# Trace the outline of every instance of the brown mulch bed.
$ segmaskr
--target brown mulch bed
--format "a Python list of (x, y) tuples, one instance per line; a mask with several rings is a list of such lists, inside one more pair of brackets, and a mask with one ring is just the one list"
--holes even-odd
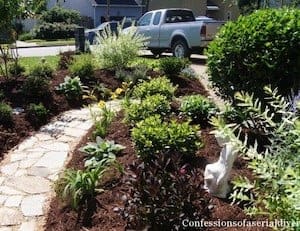
[[(119, 174), (113, 176), (101, 186), (106, 190), (97, 196), (93, 214), (88, 214), (86, 210), (81, 211), (81, 216), (75, 211), (68, 206), (64, 204), (57, 198), (52, 199), (46, 219), (45, 230), (66, 231), (88, 230), (91, 231), (105, 231), (116, 230), (114, 231), (128, 230), (126, 219), (122, 216), (121, 212), (125, 206), (124, 196), (128, 197), (130, 191), (130, 187), (127, 183), (128, 176), (131, 172), (133, 164), (138, 162), (134, 147), (130, 137), (130, 128), (123, 122), (124, 114), (120, 112), (109, 127), (107, 138), (127, 147), (117, 158), (119, 162), (123, 165), (126, 172), (123, 176)], [(250, 221), (252, 219), (247, 216), (239, 206), (235, 205), (231, 205), (231, 201), (227, 199), (220, 199), (213, 197), (203, 190), (201, 194), (209, 203), (202, 213), (207, 220), (222, 221), (241, 221), (245, 219)], [(205, 145), (197, 152), (197, 156), (191, 165), (201, 173), (197, 181), (200, 185), (204, 185), (203, 175), (206, 164), (216, 161), (219, 157), (220, 149), (214, 136), (210, 134), (211, 128), (206, 124), (201, 131), (201, 138)], [(179, 79), (175, 82), (180, 86), (177, 95), (194, 94), (200, 94), (207, 95), (207, 93), (198, 81)], [(88, 135), (84, 137), (73, 153), (73, 157), (68, 164), (67, 168), (82, 169), (83, 167), (84, 155), (77, 149), (85, 144), (90, 139), (92, 130)], [(240, 175), (251, 177), (251, 172), (246, 167), (246, 163), (243, 159), (238, 158), (235, 163), (232, 172), (232, 177)], [(208, 228), (205, 230), (214, 231), (219, 230), (234, 231), (243, 230), (247, 231), (264, 230), (270, 230), (265, 228), (248, 227), (224, 228)], [(178, 105), (173, 105), (175, 112)]]

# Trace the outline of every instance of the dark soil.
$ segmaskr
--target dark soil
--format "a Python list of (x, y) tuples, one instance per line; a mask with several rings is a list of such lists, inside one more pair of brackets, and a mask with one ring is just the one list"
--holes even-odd
[[(70, 230), (74, 231), (85, 230), (93, 231), (126, 230), (127, 225), (126, 221), (119, 211), (113, 211), (119, 208), (125, 208), (125, 203), (122, 197), (130, 195), (130, 186), (124, 183), (131, 172), (133, 164), (138, 161), (130, 136), (130, 130), (128, 126), (123, 123), (123, 114), (121, 111), (110, 126), (107, 138), (127, 147), (118, 157), (118, 161), (125, 167), (126, 172), (123, 176), (119, 175), (110, 178), (103, 186), (104, 192), (96, 197), (96, 207), (92, 216), (88, 217), (83, 216), (86, 211), (82, 211), (82, 216), (78, 217), (78, 214), (69, 207), (64, 205), (59, 199), (55, 198), (51, 201), (50, 207), (45, 226), (45, 230), (65, 231)], [(231, 205), (229, 200), (225, 200), (214, 198), (203, 190), (202, 195), (212, 208), (208, 209), (203, 209), (203, 217), (208, 217), (208, 220), (223, 221), (241, 221), (245, 219), (251, 220), (243, 211), (240, 207)], [(197, 152), (197, 156), (191, 165), (193, 169), (197, 169), (202, 173), (197, 181), (200, 185), (204, 185), (203, 174), (206, 164), (211, 163), (217, 160), (219, 156), (220, 149), (213, 135), (210, 134), (211, 128), (202, 129), (202, 141), (206, 145)], [(246, 167), (246, 162), (239, 158), (234, 166), (232, 173), (232, 177), (238, 175), (251, 176), (251, 172)], [(84, 155), (77, 149), (73, 154), (73, 159), (69, 162), (68, 167), (73, 168), (82, 168)], [(242, 230), (248, 231), (263, 230), (269, 230), (264, 228), (250, 228), (207, 228), (206, 230), (212, 231), (221, 230), (235, 231)], [(85, 145), (91, 134), (83, 138), (78, 147)]]

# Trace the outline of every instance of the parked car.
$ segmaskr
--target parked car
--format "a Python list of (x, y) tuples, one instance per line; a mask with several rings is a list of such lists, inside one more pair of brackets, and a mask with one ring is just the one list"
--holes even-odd
[(192, 11), (188, 9), (180, 8), (172, 8), (170, 9), (163, 9), (151, 11), (144, 14), (137, 23), (137, 32), (149, 37), (149, 42), (146, 47), (155, 55), (158, 55), (167, 50), (171, 50), (174, 56), (179, 57), (189, 57), (193, 53), (202, 53), (203, 50), (213, 38), (216, 32), (212, 33), (208, 28), (208, 24), (205, 22), (196, 20)]
[(86, 29), (85, 32), (85, 36), (86, 40), (88, 40), (90, 44), (94, 44), (95, 40), (96, 33), (99, 33), (101, 36), (101, 33), (109, 28), (110, 28), (111, 32), (116, 33), (117, 33), (117, 29), (119, 24), (122, 25), (122, 29), (124, 29), (131, 26), (132, 25), (132, 21), (129, 21), (129, 20), (122, 23), (122, 22), (115, 21), (105, 22), (101, 24), (95, 28), (91, 29)]

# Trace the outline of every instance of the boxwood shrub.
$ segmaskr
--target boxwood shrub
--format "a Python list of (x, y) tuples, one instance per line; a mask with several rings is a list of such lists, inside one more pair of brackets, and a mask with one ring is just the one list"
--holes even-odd
[(3, 124), (4, 125), (11, 122), (12, 121), (12, 117), (13, 115), (11, 106), (5, 103), (0, 102), (0, 124)]
[(281, 94), (288, 95), (291, 89), (299, 90), (300, 80), (300, 9), (275, 9), (259, 10), (251, 15), (239, 17), (238, 21), (227, 23), (221, 30), (217, 37), (209, 46), (207, 51), (208, 61), (208, 70), (210, 75), (210, 79), (215, 87), (217, 87), (222, 97), (233, 99), (234, 93), (243, 90), (248, 92), (252, 92), (261, 99), (263, 99), (263, 86), (271, 84), (273, 88), (277, 87)]
[(170, 80), (165, 77), (158, 77), (160, 78), (155, 78), (149, 81), (145, 81), (136, 86), (133, 91), (133, 96), (136, 98), (140, 98), (142, 99), (147, 97), (148, 96), (158, 94), (164, 95), (167, 99), (172, 99), (172, 98), (177, 87), (174, 87), (170, 81)]
[(139, 122), (136, 127), (132, 129), (132, 138), (139, 156), (144, 159), (150, 158), (151, 156), (159, 153), (170, 152), (175, 152), (180, 153), (186, 155), (194, 155), (201, 143), (197, 134), (198, 126), (191, 126), (188, 122), (180, 123), (174, 120), (170, 122), (165, 122), (161, 119), (159, 115), (153, 115)]
[(126, 121), (130, 122), (131, 123), (135, 123), (144, 119), (152, 115), (157, 114), (164, 116), (168, 114), (171, 108), (170, 107), (170, 103), (165, 96), (157, 94), (156, 95), (150, 96), (149, 96), (144, 99), (139, 103), (134, 103), (130, 104), (126, 109), (125, 107), (126, 115)]

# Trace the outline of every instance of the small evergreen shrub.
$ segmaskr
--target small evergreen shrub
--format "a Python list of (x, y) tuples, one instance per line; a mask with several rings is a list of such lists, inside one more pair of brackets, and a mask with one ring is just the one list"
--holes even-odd
[(20, 76), (21, 74), (25, 72), (25, 68), (22, 66), (17, 62), (14, 62), (10, 64), (9, 67), (9, 73), (13, 76)]
[(25, 81), (22, 87), (22, 92), (24, 96), (31, 99), (31, 100), (35, 100), (35, 101), (46, 97), (49, 93), (50, 88), (49, 81), (45, 78), (39, 77), (41, 76), (28, 76)]
[(183, 97), (180, 107), (180, 111), (184, 114), (192, 118), (193, 121), (197, 122), (208, 121), (212, 116), (216, 114), (217, 110), (217, 108), (215, 104), (211, 101), (205, 97), (201, 95), (190, 95), (192, 96), (187, 96)]
[(18, 36), (18, 39), (22, 41), (31, 40), (35, 37), (34, 36), (33, 33), (29, 32), (25, 32), (27, 33), (23, 33)]
[(67, 52), (63, 52), (59, 54), (60, 58), (59, 60), (58, 67), (60, 69), (64, 69), (62, 70), (68, 69), (70, 64), (71, 64), (74, 59), (73, 54), (74, 56), (74, 52), (72, 51), (65, 51)]
[(69, 68), (72, 75), (73, 76), (77, 76), (79, 77), (81, 81), (85, 82), (92, 79), (94, 74), (94, 69), (92, 57), (89, 55), (81, 55), (77, 57), (76, 57), (74, 61), (72, 63)]
[(144, 99), (145, 98), (152, 95), (159, 94), (163, 95), (169, 100), (170, 100), (174, 97), (174, 93), (176, 89), (172, 84), (169, 79), (168, 79), (164, 77), (158, 77), (160, 78), (155, 78), (149, 81), (145, 81), (137, 85), (134, 89), (132, 95), (136, 98)]
[(209, 46), (207, 51), (208, 61), (208, 69), (213, 86), (217, 88), (220, 94), (223, 98), (234, 100), (234, 94), (238, 91), (246, 91), (253, 94), (257, 97), (264, 101), (263, 87), (270, 84), (273, 87), (277, 87), (280, 93), (284, 95), (289, 94), (292, 88), (296, 93), (300, 88), (300, 20), (300, 9), (285, 8), (283, 9), (275, 9), (259, 10), (248, 16), (239, 17), (238, 21), (226, 23), (222, 28), (219, 34)]
[(133, 123), (133, 124), (146, 118), (152, 115), (157, 114), (164, 116), (165, 116), (169, 113), (170, 109), (170, 104), (166, 97), (158, 94), (157, 95), (149, 96), (147, 97), (139, 103), (132, 103), (129, 107), (125, 108), (126, 112), (126, 121)]
[(162, 71), (169, 77), (176, 76), (178, 76), (182, 70), (188, 66), (188, 60), (180, 58), (174, 57), (167, 57), (159, 60), (159, 66)]
[(0, 123), (4, 125), (8, 123), (11, 123), (12, 121), (12, 110), (11, 106), (7, 105), (9, 104), (3, 103), (0, 102)]
[(140, 49), (144, 46), (146, 42), (146, 38), (140, 34), (136, 33), (136, 29), (132, 28), (125, 33), (122, 31), (122, 27), (119, 25), (117, 34), (113, 33), (109, 30), (104, 32), (101, 36), (97, 37), (98, 42), (91, 50), (97, 60), (102, 68), (110, 68), (116, 70), (120, 69), (124, 69), (129, 66), (130, 62), (134, 61), (138, 57), (138, 53)]
[(143, 159), (147, 159), (156, 154), (163, 152), (163, 153), (170, 152), (178, 152), (185, 155), (194, 155), (196, 151), (199, 147), (201, 143), (197, 134), (197, 130), (200, 128), (196, 126), (190, 126), (188, 122), (180, 123), (173, 120), (170, 123), (162, 121), (159, 115), (155, 115), (147, 118), (137, 123), (136, 127), (132, 129), (131, 135), (139, 156)]
[(46, 62), (43, 60), (42, 59), (40, 64), (34, 66), (30, 71), (29, 75), (43, 78), (51, 78), (54, 71), (52, 67)]
[(35, 38), (42, 39), (61, 39), (74, 38), (75, 34), (74, 35), (74, 31), (78, 26), (75, 24), (70, 24), (60, 23), (54, 22), (56, 23), (51, 23), (43, 22), (35, 27), (34, 30)]
[(77, 100), (81, 99), (83, 92), (84, 87), (83, 86), (81, 82), (79, 77), (76, 77), (72, 78), (68, 76), (66, 76), (63, 83), (60, 84), (57, 88), (57, 90), (61, 92), (65, 95), (67, 99), (72, 100)]
[(45, 106), (41, 103), (37, 104), (30, 104), (27, 110), (27, 116), (31, 123), (37, 126), (39, 126), (45, 123), (46, 123), (48, 115), (48, 110), (44, 107)]

